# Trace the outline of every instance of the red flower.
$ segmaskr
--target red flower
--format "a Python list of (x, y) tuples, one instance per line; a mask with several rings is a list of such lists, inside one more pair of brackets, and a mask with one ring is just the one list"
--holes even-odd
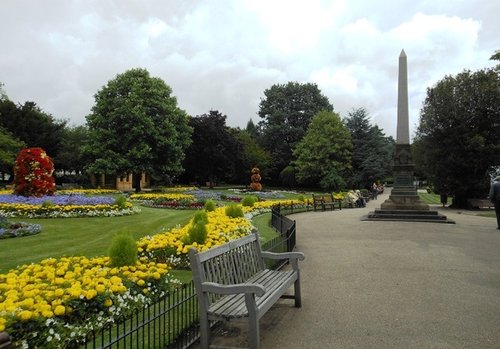
[(54, 170), (53, 163), (51, 159), (42, 148), (28, 148), (22, 150), (17, 157), (14, 168), (15, 177), (14, 182), (15, 187), (14, 191), (16, 195), (33, 196), (53, 195), (55, 188), (55, 183), (52, 175)]

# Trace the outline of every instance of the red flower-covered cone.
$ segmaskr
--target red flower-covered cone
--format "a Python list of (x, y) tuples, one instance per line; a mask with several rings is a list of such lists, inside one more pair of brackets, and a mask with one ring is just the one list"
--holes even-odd
[(28, 148), (21, 150), (17, 158), (14, 167), (14, 193), (18, 195), (29, 196), (35, 196), (52, 195), (55, 190), (55, 183), (53, 175), (54, 169), (53, 162), (51, 159), (42, 148)]

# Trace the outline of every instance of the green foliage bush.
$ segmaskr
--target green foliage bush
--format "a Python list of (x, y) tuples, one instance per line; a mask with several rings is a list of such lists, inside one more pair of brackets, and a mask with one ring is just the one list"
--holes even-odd
[(296, 175), (297, 170), (292, 166), (290, 165), (283, 169), (279, 175), (280, 180), (282, 185), (289, 188), (292, 188), (297, 186)]
[(127, 200), (124, 196), (120, 195), (115, 200), (114, 204), (118, 206), (120, 209), (124, 209), (126, 204)]
[(135, 265), (137, 261), (137, 246), (136, 242), (130, 233), (124, 232), (118, 232), (114, 237), (112, 241), (111, 245), (109, 249), (109, 256), (111, 260), (111, 266), (115, 267), (128, 266)]
[(236, 204), (231, 204), (225, 207), (225, 214), (229, 217), (231, 218), (244, 217), (244, 215), (242, 207)]
[(345, 185), (346, 185), (344, 180), (335, 170), (331, 170), (329, 173), (322, 178), (319, 184), (324, 191), (340, 191), (345, 189)]
[(195, 242), (199, 244), (204, 244), (206, 240), (208, 233), (206, 228), (206, 224), (203, 220), (199, 220), (190, 228), (188, 232), (189, 238), (191, 243)]
[(216, 208), (216, 203), (212, 200), (207, 200), (205, 203), (204, 207), (205, 211), (210, 212), (215, 210)]
[(54, 207), (54, 203), (50, 200), (46, 200), (42, 203), (41, 207), (46, 208), (50, 208)]
[(303, 196), (302, 194), (298, 196), (297, 199), (298, 201), (302, 202), (306, 201), (305, 200), (304, 194)]
[(241, 200), (241, 202), (242, 206), (253, 207), (254, 203), (258, 201), (258, 197), (254, 195), (245, 195)]
[(199, 211), (195, 213), (193, 217), (193, 223), (195, 224), (199, 222), (204, 222), (205, 224), (208, 223), (208, 215), (206, 211)]

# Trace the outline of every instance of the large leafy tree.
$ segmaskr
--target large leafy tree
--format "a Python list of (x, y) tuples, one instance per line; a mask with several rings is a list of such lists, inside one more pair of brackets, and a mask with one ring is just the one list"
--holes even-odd
[(1, 180), (5, 180), (4, 175), (5, 174), (13, 175), (13, 169), (16, 157), (20, 150), (25, 146), (24, 142), (18, 140), (13, 137), (7, 132), (0, 127), (0, 171), (2, 175)]
[(270, 154), (259, 144), (254, 136), (246, 130), (235, 130), (235, 135), (236, 137), (242, 145), (242, 150), (240, 155), (241, 159), (241, 165), (237, 169), (237, 177), (234, 179), (241, 184), (246, 184), (250, 183), (251, 169), (255, 167), (261, 169), (260, 176), (261, 174), (264, 184), (266, 180), (267, 173), (271, 160)]
[(4, 84), (0, 82), (0, 101), (3, 101), (8, 99), (8, 97), (3, 87), (4, 85)]
[(88, 140), (89, 134), (88, 127), (80, 125), (81, 126), (66, 127), (63, 134), (61, 146), (58, 156), (58, 162), (57, 175), (61, 174), (64, 175), (68, 173), (74, 173), (78, 175), (84, 172), (86, 163), (90, 161), (90, 159), (86, 158), (83, 152), (83, 147)]
[(337, 190), (342, 189), (345, 185), (343, 176), (350, 167), (352, 151), (352, 147), (351, 138), (349, 132), (343, 123), (339, 115), (330, 111), (321, 111), (314, 116), (305, 136), (295, 149), (294, 154), (296, 157), (295, 165), (297, 169), (297, 178), (300, 183), (310, 185), (319, 185), (326, 190)]
[(293, 161), (293, 150), (297, 144), (301, 141), (314, 115), (323, 110), (329, 111), (333, 111), (333, 107), (330, 103), (327, 97), (323, 95), (316, 84), (309, 83), (303, 84), (295, 82), (289, 82), (286, 84), (277, 84), (264, 91), (265, 96), (260, 103), (258, 115), (262, 119), (259, 123), (259, 127), (264, 148), (270, 152), (272, 167), (269, 172), (272, 180), (277, 184), (280, 172)]
[(368, 188), (374, 181), (378, 179), (382, 180), (391, 174), (392, 168), (391, 169), (392, 157), (395, 143), (392, 137), (386, 137), (382, 130), (376, 125), (371, 125), (367, 111), (363, 108), (359, 108), (351, 111), (345, 120), (345, 124), (350, 133), (353, 146), (352, 167), (350, 171), (350, 175), (346, 178), (348, 186), (352, 188)]
[(259, 138), (259, 131), (257, 127), (254, 123), (252, 119), (250, 119), (247, 124), (245, 130), (247, 134), (251, 137), (256, 140)]
[(468, 198), (486, 196), (489, 184), (487, 170), (492, 166), (500, 163), (500, 71), (496, 69), (485, 69), (474, 72), (465, 71), (455, 76), (447, 76), (427, 91), (427, 96), (422, 109), (417, 134), (417, 148), (419, 165), (426, 173), (438, 192), (454, 193), (454, 207), (466, 207)]
[(89, 142), (85, 148), (85, 153), (91, 156), (94, 160), (87, 168), (90, 173), (102, 173), (116, 175), (130, 173), (134, 174), (136, 192), (140, 190), (140, 173), (145, 172), (151, 174), (152, 179), (158, 183), (169, 182), (183, 171), (182, 164), (185, 151), (191, 140), (191, 129), (188, 124), (188, 115), (178, 107), (176, 98), (171, 95), (172, 89), (160, 78), (151, 77), (148, 71), (144, 69), (131, 69), (117, 76), (106, 84), (95, 96), (95, 102), (91, 114), (87, 116), (87, 123), (89, 130)]
[(51, 115), (44, 112), (33, 102), (26, 102), (22, 105), (17, 105), (8, 99), (4, 98), (0, 100), (0, 125), (15, 138), (25, 143), (26, 147), (42, 147), (54, 160), (56, 168), (58, 164), (58, 152), (59, 152), (65, 127), (67, 122), (61, 120), (57, 120)]
[(241, 161), (240, 157), (242, 150), (242, 145), (231, 130), (226, 124), (226, 116), (215, 110), (211, 110), (208, 114), (204, 114), (196, 117), (190, 118), (189, 124), (193, 129), (192, 143), (187, 150), (184, 166), (186, 170), (184, 180), (197, 182), (203, 184), (208, 181), (212, 187), (214, 183), (222, 181), (227, 181), (233, 178), (238, 165)]

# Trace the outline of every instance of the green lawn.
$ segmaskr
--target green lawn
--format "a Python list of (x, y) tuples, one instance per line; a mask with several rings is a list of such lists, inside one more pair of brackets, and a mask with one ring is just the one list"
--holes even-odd
[(256, 227), (259, 233), (259, 235), (262, 239), (264, 243), (265, 242), (277, 236), (276, 230), (271, 226), (271, 213), (269, 212), (254, 217), (252, 220), (252, 224)]
[[(441, 204), (440, 199), (440, 195), (433, 193), (422, 193), (420, 192), (418, 193), (422, 201), (428, 204), (440, 205)], [(452, 197), (448, 197), (447, 205), (451, 205), (452, 201)]]
[(141, 207), (141, 214), (118, 217), (74, 218), (40, 219), (12, 219), (12, 221), (21, 221), (42, 224), (42, 233), (33, 236), (0, 240), (0, 274), (19, 265), (39, 261), (46, 258), (76, 255), (82, 255), (90, 257), (100, 255), (106, 255), (113, 236), (117, 232), (125, 230), (131, 233), (135, 239), (180, 225), (185, 225), (195, 212), (190, 210), (179, 210), (157, 209)]

